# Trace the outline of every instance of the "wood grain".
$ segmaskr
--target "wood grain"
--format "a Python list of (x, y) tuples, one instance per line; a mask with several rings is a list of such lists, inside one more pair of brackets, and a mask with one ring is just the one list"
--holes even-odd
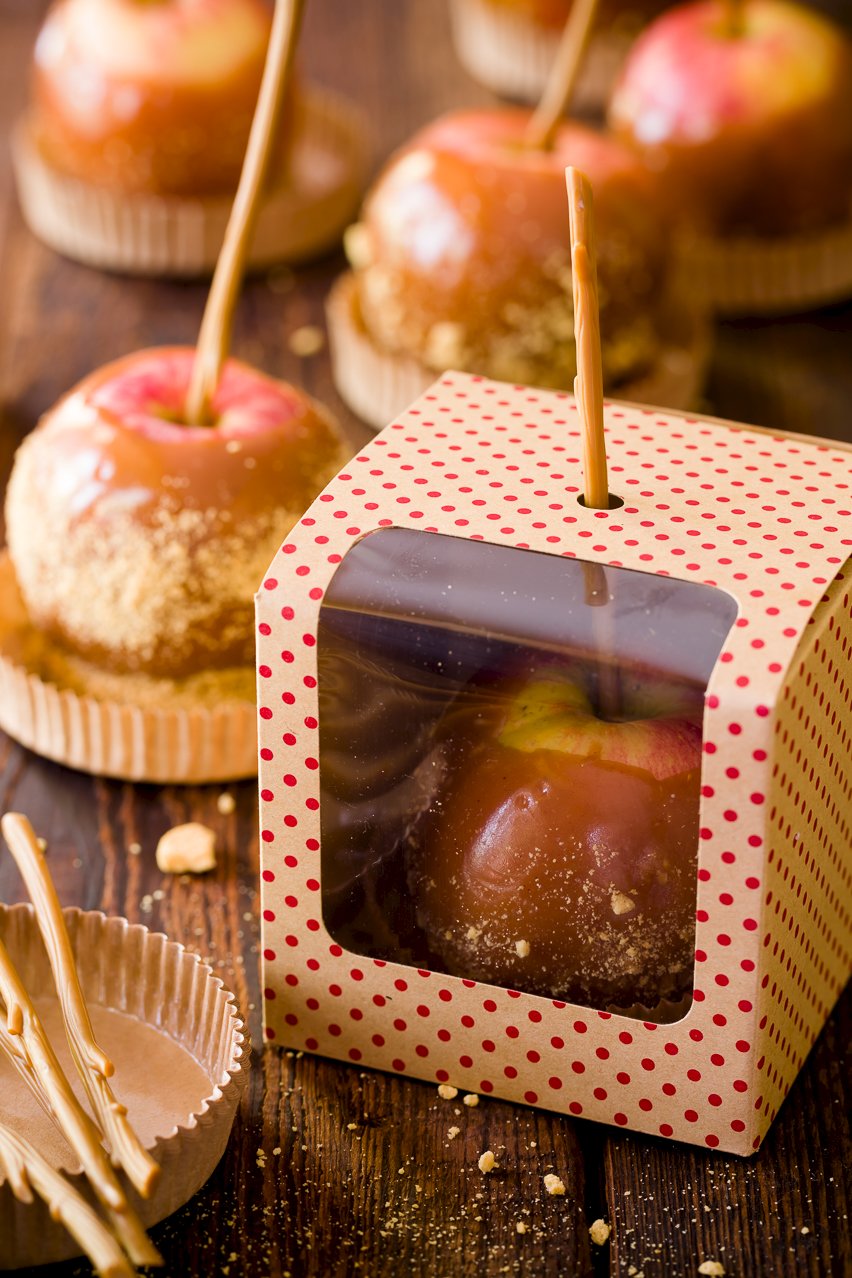
[[(688, 1278), (703, 1259), (718, 1259), (739, 1278), (802, 1278), (852, 1274), (845, 1167), (850, 1164), (848, 1056), (852, 1002), (848, 993), (815, 1048), (761, 1153), (748, 1163), (485, 1099), (475, 1109), (440, 1100), (432, 1086), (272, 1051), (255, 1054), (252, 1075), (225, 1159), (200, 1195), (153, 1233), (171, 1278), (213, 1275), (456, 1278), (501, 1274)], [(233, 787), (237, 810), (223, 817), (214, 788), (155, 788), (92, 780), (36, 758), (0, 737), (0, 806), (26, 812), (49, 843), (50, 864), (63, 903), (105, 909), (162, 930), (208, 958), (247, 1012), (254, 1042), (260, 1043), (257, 899), (258, 848), (255, 789), (250, 782)], [(7, 471), (16, 443), (63, 391), (94, 366), (140, 346), (194, 341), (203, 306), (204, 286), (124, 280), (63, 261), (33, 241), (20, 223), (4, 151), (0, 156), (0, 467)], [(490, 100), (456, 67), (443, 0), (314, 0), (307, 12), (302, 57), (306, 73), (357, 98), (372, 122), (377, 160), (443, 108)], [(724, 325), (718, 333), (706, 404), (709, 411), (761, 424), (852, 439), (852, 306), (783, 321)], [(237, 314), (235, 353), (307, 388), (337, 411), (357, 445), (369, 434), (344, 408), (331, 383), (327, 353), (301, 360), (288, 349), (287, 336), (303, 324), (323, 324), (323, 298), (343, 259), (334, 255), (294, 273), (285, 271), (250, 280)], [(0, 113), (12, 119), (24, 100), (27, 59), (42, 2), (0, 0)], [(221, 854), (216, 871), (198, 880), (165, 879), (153, 860), (158, 837), (169, 826), (192, 818), (215, 829)], [(0, 900), (17, 901), (24, 894), (10, 857), (0, 857)], [(613, 1221), (613, 1239), (602, 1249), (591, 1246), (586, 1227), (599, 1215)], [(541, 1177), (552, 1168), (568, 1187), (564, 1198), (547, 1198)], [(476, 1161), (489, 1147), (500, 1169), (483, 1176)], [(50, 1271), (58, 1278), (90, 1272), (82, 1262)]]

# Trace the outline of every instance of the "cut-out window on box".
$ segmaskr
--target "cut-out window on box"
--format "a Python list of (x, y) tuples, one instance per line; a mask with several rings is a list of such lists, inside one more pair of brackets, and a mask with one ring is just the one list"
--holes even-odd
[(318, 625), (323, 917), (329, 933), (349, 951), (583, 1005), (661, 1020), (678, 1019), (688, 1007), (693, 979), (703, 699), (707, 684), (737, 610), (733, 598), (711, 587), (514, 548), (395, 528), (376, 531), (348, 551), (325, 596)]

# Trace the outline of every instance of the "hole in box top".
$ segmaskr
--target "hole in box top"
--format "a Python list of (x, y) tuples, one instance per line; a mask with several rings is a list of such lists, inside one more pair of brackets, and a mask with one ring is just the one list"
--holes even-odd
[(692, 989), (703, 696), (736, 610), (735, 601), (720, 590), (667, 577), (418, 531), (383, 528), (351, 548), (330, 584), (321, 610), (318, 633), (323, 915), (330, 934), (351, 951), (584, 1005), (668, 1020), (683, 1014)]

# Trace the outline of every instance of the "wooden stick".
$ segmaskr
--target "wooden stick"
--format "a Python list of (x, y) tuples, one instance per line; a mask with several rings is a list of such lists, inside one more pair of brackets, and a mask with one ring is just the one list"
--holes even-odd
[(53, 1219), (58, 1220), (74, 1238), (102, 1278), (131, 1278), (135, 1271), (127, 1261), (117, 1241), (94, 1211), (62, 1173), (52, 1167), (32, 1144), (0, 1121), (0, 1167), (7, 1179), (13, 1194), (20, 1202), (31, 1203), (34, 1190), (46, 1203)]
[(584, 498), (587, 508), (609, 509), (607, 465), (603, 419), (603, 382), (596, 266), (592, 188), (588, 178), (579, 170), (569, 166), (566, 171), (569, 206), (575, 336), (577, 352), (577, 371), (574, 387), (583, 435), (584, 473)]
[(526, 142), (531, 147), (547, 150), (552, 147), (556, 132), (571, 99), (590, 35), (597, 7), (598, 0), (575, 0), (561, 38), (554, 63), (548, 75), (543, 95), (527, 127)]
[(21, 814), (6, 813), (1, 820), (2, 832), (22, 875), (35, 909), (36, 918), (45, 944), (58, 994), (68, 1040), (74, 1062), (107, 1142), (114, 1162), (124, 1169), (132, 1183), (143, 1197), (149, 1197), (160, 1168), (143, 1146), (128, 1120), (126, 1109), (116, 1098), (108, 1081), (114, 1070), (113, 1064), (97, 1044), (80, 983), (61, 907), (42, 852), (29, 821)]
[(592, 619), (597, 673), (597, 709), (600, 716), (609, 721), (617, 721), (621, 716), (622, 696), (620, 673), (615, 658), (614, 613), (605, 566), (598, 562), (582, 561), (585, 589), (585, 603), (595, 609)]
[(106, 1209), (114, 1232), (135, 1264), (161, 1264), (162, 1260), (132, 1210), (100, 1143), (100, 1133), (77, 1099), (59, 1062), (30, 997), (2, 941), (0, 941), (0, 1002), (5, 1008), (5, 1026), (0, 1020), (0, 1049), (9, 1057), (19, 1074), (43, 1107), (47, 1109), (77, 1156), (98, 1198)]
[(276, 0), (265, 66), (247, 149), (239, 183), (204, 311), (186, 404), (186, 419), (189, 424), (205, 424), (209, 421), (210, 406), (230, 342), (234, 312), (252, 232), (259, 207), (286, 86), (290, 75), (305, 0)]
[(742, 38), (745, 33), (745, 0), (723, 0), (724, 16), (724, 34), (728, 37), (734, 39)]

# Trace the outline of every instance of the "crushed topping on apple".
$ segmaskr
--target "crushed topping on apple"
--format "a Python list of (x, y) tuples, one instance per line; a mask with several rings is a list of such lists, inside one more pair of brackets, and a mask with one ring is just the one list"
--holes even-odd
[(193, 822), (173, 827), (165, 832), (158, 842), (156, 853), (156, 863), (161, 872), (171, 874), (204, 873), (216, 867), (215, 835), (212, 830), (200, 823)]
[(545, 1190), (550, 1196), (564, 1196), (566, 1192), (564, 1182), (556, 1175), (552, 1173), (548, 1173), (543, 1178)]
[(515, 943), (515, 949), (519, 958), (525, 958), (529, 956), (530, 952), (530, 945), (528, 941), (524, 940), (517, 940)]
[(613, 890), (611, 894), (611, 907), (614, 914), (618, 916), (632, 912), (636, 907), (636, 903), (626, 894), (618, 890)]

